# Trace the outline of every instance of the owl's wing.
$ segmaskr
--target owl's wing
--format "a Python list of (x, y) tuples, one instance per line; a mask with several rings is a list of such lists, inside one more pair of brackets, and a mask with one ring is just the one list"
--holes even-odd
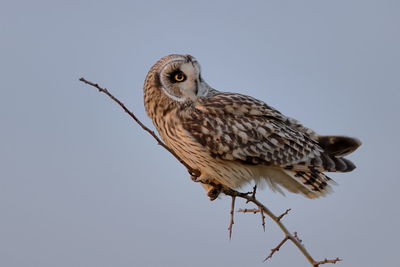
[(317, 135), (294, 120), (286, 117), (279, 112), (261, 101), (245, 95), (230, 93), (221, 93), (208, 98), (202, 98), (193, 106), (191, 111), (182, 116), (183, 127), (201, 144), (205, 147), (213, 157), (218, 157), (225, 160), (234, 160), (249, 164), (261, 164), (286, 167), (312, 165), (316, 167), (321, 166), (323, 150), (318, 144)]

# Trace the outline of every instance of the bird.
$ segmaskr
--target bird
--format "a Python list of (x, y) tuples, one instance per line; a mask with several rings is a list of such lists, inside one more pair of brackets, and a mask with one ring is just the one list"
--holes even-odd
[(217, 199), (222, 187), (237, 189), (249, 184), (261, 185), (266, 184), (274, 191), (285, 194), (284, 190), (303, 195), (308, 198), (317, 198), (326, 195), (332, 191), (332, 185), (336, 183), (324, 173), (329, 172), (349, 172), (355, 169), (355, 165), (345, 157), (357, 149), (362, 144), (359, 139), (346, 136), (331, 136), (319, 135), (296, 120), (285, 115), (262, 101), (247, 95), (217, 90), (208, 85), (201, 75), (201, 67), (196, 58), (190, 55), (170, 54), (159, 59), (149, 70), (144, 83), (144, 105), (147, 114), (151, 119), (159, 134), (167, 146), (192, 168), (201, 171), (195, 181), (202, 182), (210, 200)]

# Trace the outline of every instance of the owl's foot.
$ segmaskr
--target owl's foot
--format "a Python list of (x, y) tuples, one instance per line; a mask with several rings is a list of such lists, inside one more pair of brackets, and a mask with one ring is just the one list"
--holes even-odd
[(218, 197), (222, 191), (223, 187), (223, 185), (218, 183), (214, 180), (204, 179), (193, 179), (193, 181), (198, 182), (200, 182), (202, 186), (203, 186), (207, 193), (207, 195), (211, 201), (212, 201), (218, 198)]
[(191, 174), (191, 179), (195, 182), (200, 182), (202, 186), (206, 189), (207, 193), (208, 198), (209, 196), (210, 201), (212, 201), (218, 198), (218, 197), (222, 191), (223, 187), (224, 186), (213, 179), (211, 179), (205, 176), (196, 176)]
[(210, 190), (208, 190), (207, 195), (209, 197), (210, 201), (216, 200), (215, 199), (219, 196), (222, 191), (222, 185), (220, 184), (218, 184), (214, 186), (211, 186)]

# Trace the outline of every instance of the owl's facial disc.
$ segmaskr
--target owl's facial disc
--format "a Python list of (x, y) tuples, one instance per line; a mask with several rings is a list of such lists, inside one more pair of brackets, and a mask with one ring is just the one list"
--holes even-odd
[(200, 67), (198, 63), (192, 57), (188, 60), (185, 56), (184, 58), (175, 59), (170, 61), (165, 64), (161, 72), (160, 77), (161, 85), (162, 89), (166, 95), (170, 98), (175, 101), (183, 102), (189, 100), (194, 101), (197, 97), (206, 95), (208, 90), (208, 86), (202, 80), (200, 76)]

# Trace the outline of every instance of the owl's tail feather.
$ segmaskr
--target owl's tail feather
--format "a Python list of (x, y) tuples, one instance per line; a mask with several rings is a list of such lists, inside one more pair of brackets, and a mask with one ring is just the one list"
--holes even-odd
[(330, 178), (323, 173), (316, 170), (305, 172), (270, 168), (266, 168), (263, 175), (267, 181), (269, 185), (273, 191), (277, 191), (283, 194), (282, 187), (290, 192), (295, 193), (300, 193), (309, 198), (316, 198), (327, 195), (328, 193), (332, 192), (331, 184), (335, 184), (335, 182)]
[(304, 162), (291, 166), (291, 170), (304, 171), (308, 171), (310, 166), (315, 169), (321, 172), (327, 171), (328, 172), (349, 172), (355, 169), (356, 167), (353, 162), (343, 157), (353, 152), (361, 145), (361, 141), (355, 138), (348, 137), (344, 136), (318, 136), (318, 143), (324, 150), (319, 157), (315, 157), (308, 162)]
[(325, 152), (333, 156), (338, 157), (342, 157), (349, 154), (353, 152), (362, 144), (360, 140), (356, 138), (344, 136), (319, 136), (318, 139), (318, 144), (323, 148)]
[[(317, 158), (312, 159), (310, 163), (312, 168), (320, 171), (321, 172), (349, 172), (355, 169), (356, 167), (353, 162), (343, 157), (339, 157), (333, 156), (329, 154), (323, 153)], [(310, 165), (304, 163), (302, 164), (294, 165), (291, 167), (287, 167), (287, 169), (295, 170), (300, 171), (310, 171)]]

